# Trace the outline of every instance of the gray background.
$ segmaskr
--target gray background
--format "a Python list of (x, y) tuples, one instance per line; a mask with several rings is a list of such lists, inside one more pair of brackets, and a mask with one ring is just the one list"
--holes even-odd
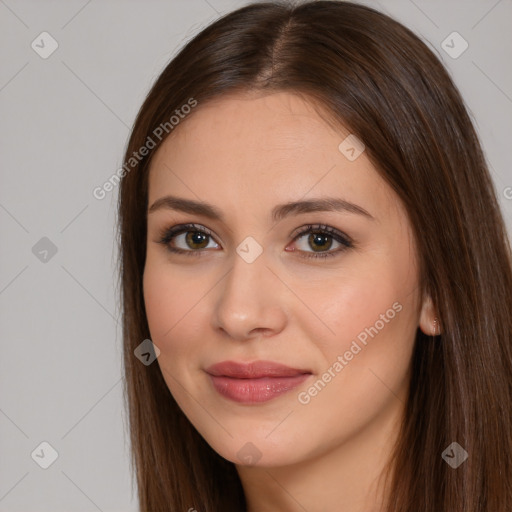
[[(0, 133), (1, 157), (0, 218), (1, 233), (0, 274), (1, 342), (0, 383), (0, 512), (137, 511), (135, 493), (130, 480), (126, 420), (122, 406), (121, 343), (115, 270), (118, 257), (115, 238), (117, 188), (100, 201), (91, 195), (94, 188), (101, 185), (122, 165), (122, 156), (131, 124), (152, 82), (183, 43), (220, 15), (246, 3), (226, 0), (118, 1), (30, 1), (0, 0), (0, 29), (2, 64), (0, 71)], [(509, 232), (512, 228), (512, 184), (510, 138), (512, 131), (511, 0), (446, 1), (391, 0), (365, 2), (397, 18), (427, 41), (448, 66), (469, 107), (484, 146)], [(455, 30), (470, 44), (467, 50), (454, 60), (443, 49), (441, 43)], [(49, 40), (41, 44), (38, 36), (45, 30), (59, 43), (56, 51), (45, 60), (30, 47), (34, 40), (49, 49)], [(45, 470), (35, 462), (52, 454), (39, 444), (46, 440), (58, 453), (58, 459)], [(459, 51), (461, 40), (448, 43)], [(57, 252), (43, 253), (52, 243)]]

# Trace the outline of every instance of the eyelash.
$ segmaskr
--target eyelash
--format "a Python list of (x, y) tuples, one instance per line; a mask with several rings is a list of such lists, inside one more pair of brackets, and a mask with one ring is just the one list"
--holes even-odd
[[(342, 247), (334, 251), (315, 253), (311, 253), (301, 254), (305, 251), (298, 251), (302, 257), (315, 259), (332, 257), (354, 246), (353, 242), (348, 237), (332, 227), (322, 224), (313, 225), (309, 224), (304, 229), (294, 236), (293, 240), (294, 242), (305, 235), (310, 233), (321, 234), (327, 234), (342, 245)], [(173, 247), (169, 245), (173, 238), (180, 234), (190, 232), (198, 232), (213, 238), (213, 233), (206, 228), (196, 224), (182, 224), (163, 230), (160, 234), (160, 240), (157, 242), (164, 245), (171, 252), (181, 254), (185, 254), (188, 256), (200, 256), (204, 249), (200, 250), (185, 250)]]

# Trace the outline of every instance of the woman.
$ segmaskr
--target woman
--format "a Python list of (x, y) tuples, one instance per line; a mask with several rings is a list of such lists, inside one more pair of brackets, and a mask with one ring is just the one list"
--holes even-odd
[(512, 269), (509, 242), (480, 145), (458, 90), (439, 61), (419, 38), (397, 22), (370, 8), (346, 2), (316, 1), (292, 7), (281, 3), (254, 3), (222, 17), (188, 42), (157, 79), (139, 112), (126, 150), (119, 211), (126, 389), (133, 454), (141, 511), (278, 511), (494, 512), (512, 510), (512, 379)]

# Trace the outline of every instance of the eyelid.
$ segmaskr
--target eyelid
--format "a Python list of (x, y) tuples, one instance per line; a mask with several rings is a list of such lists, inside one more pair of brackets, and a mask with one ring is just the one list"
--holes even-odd
[(343, 232), (333, 227), (326, 224), (318, 223), (309, 224), (303, 225), (293, 231), (290, 236), (293, 240), (310, 232), (318, 232), (327, 233), (331, 235), (336, 235), (344, 239), (349, 242), (353, 242), (351, 238)]

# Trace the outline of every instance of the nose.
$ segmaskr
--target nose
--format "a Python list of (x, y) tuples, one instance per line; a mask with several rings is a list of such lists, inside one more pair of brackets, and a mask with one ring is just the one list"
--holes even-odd
[(277, 272), (270, 267), (264, 251), (255, 261), (249, 263), (235, 253), (233, 265), (215, 289), (217, 294), (212, 319), (214, 329), (222, 331), (226, 337), (241, 341), (263, 336), (272, 336), (282, 331), (286, 325), (287, 317), (286, 299), (291, 297), (285, 285), (277, 276)]

